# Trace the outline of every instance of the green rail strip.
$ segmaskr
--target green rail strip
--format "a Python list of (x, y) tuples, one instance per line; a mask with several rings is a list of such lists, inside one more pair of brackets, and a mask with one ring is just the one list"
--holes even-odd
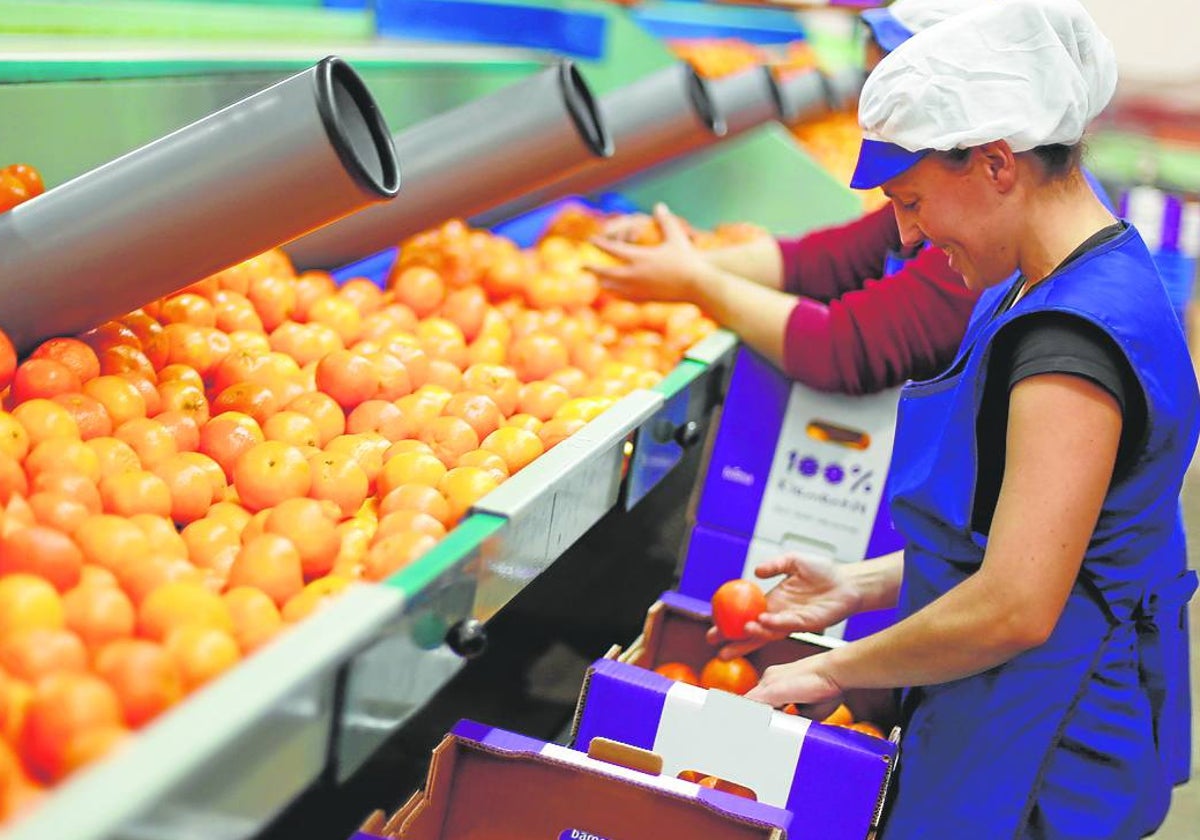
[(419, 593), (447, 570), (467, 556), (506, 524), (507, 518), (485, 513), (476, 513), (461, 522), (452, 531), (427, 553), (412, 564), (383, 581), (383, 585), (400, 589), (408, 599)]
[(689, 359), (683, 359), (672, 371), (651, 389), (669, 399), (681, 391), (697, 378), (708, 368), (706, 364)]
[(71, 35), (205, 39), (271, 41), (367, 41), (374, 37), (374, 19), (372, 14), (363, 10), (328, 8), (300, 8), (278, 4), (262, 5), (192, 2), (154, 2), (139, 0), (0, 0), (0, 34)]

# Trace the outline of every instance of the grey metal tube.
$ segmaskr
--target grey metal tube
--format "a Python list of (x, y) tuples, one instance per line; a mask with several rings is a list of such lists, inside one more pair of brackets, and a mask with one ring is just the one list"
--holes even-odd
[(365, 206), (396, 195), (400, 177), (391, 138), (372, 97), (355, 71), (334, 57), (55, 188), (0, 217), (0, 325), (22, 352), (46, 337), (78, 333)]
[(471, 220), (476, 224), (488, 225), (565, 196), (586, 193), (625, 179), (710, 142), (728, 133), (727, 123), (716, 104), (709, 85), (686, 63), (677, 63), (600, 97), (600, 115), (612, 134), (615, 150), (613, 155), (574, 173), (563, 173), (543, 188), (529, 192)]
[(727, 122), (728, 132), (722, 139), (729, 139), (783, 116), (783, 105), (779, 90), (768, 67), (758, 65), (728, 76), (713, 80), (710, 85), (715, 105)]
[(586, 83), (573, 63), (562, 62), (487, 96), (422, 122), (393, 136), (397, 152), (404, 163), (404, 191), (396, 201), (369, 209), (292, 242), (286, 249), (298, 267), (328, 267), (340, 265), (392, 246), (407, 236), (454, 216), (472, 216), (538, 187), (599, 157), (611, 156), (614, 146)]
[(824, 115), (832, 111), (831, 92), (830, 85), (825, 76), (815, 69), (789, 73), (781, 76), (777, 74), (773, 76), (782, 103), (781, 118), (784, 123), (789, 125)]
[(859, 67), (849, 66), (826, 75), (830, 107), (835, 111), (846, 110), (854, 106), (857, 101), (866, 78), (864, 71)]

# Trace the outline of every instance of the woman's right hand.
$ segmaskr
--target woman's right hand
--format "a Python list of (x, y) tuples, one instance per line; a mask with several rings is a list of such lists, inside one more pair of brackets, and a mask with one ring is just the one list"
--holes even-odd
[(647, 214), (637, 212), (612, 217), (604, 223), (602, 230), (602, 236), (619, 241), (631, 243), (640, 243), (649, 229), (655, 224), (654, 218)]
[(743, 656), (767, 643), (797, 632), (819, 632), (846, 619), (861, 609), (862, 597), (847, 566), (831, 560), (807, 558), (796, 555), (784, 555), (760, 564), (754, 571), (760, 580), (785, 575), (784, 579), (767, 593), (767, 609), (757, 620), (746, 623), (747, 639), (727, 641), (715, 627), (709, 629), (707, 637), (710, 643), (722, 646), (717, 656), (727, 659)]

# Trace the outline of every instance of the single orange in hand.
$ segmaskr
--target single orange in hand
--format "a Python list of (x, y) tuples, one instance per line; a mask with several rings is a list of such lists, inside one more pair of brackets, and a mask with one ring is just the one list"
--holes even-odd
[(727, 581), (718, 588), (711, 599), (713, 619), (715, 625), (724, 638), (731, 640), (739, 640), (747, 637), (746, 628), (747, 623), (757, 620), (762, 613), (767, 611), (767, 600), (762, 588), (753, 581), (739, 578)]

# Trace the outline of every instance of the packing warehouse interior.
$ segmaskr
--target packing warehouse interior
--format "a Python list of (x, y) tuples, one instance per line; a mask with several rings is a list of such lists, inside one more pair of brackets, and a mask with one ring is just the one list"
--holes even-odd
[(1200, 428), (1200, 316), (1192, 301), (1200, 244), (1200, 61), (1191, 45), (1191, 0), (820, 0), (0, 0), (0, 835), (13, 840), (433, 840), (708, 838), (1200, 838), (1200, 754), (1193, 731), (1200, 481), (1190, 467)]

